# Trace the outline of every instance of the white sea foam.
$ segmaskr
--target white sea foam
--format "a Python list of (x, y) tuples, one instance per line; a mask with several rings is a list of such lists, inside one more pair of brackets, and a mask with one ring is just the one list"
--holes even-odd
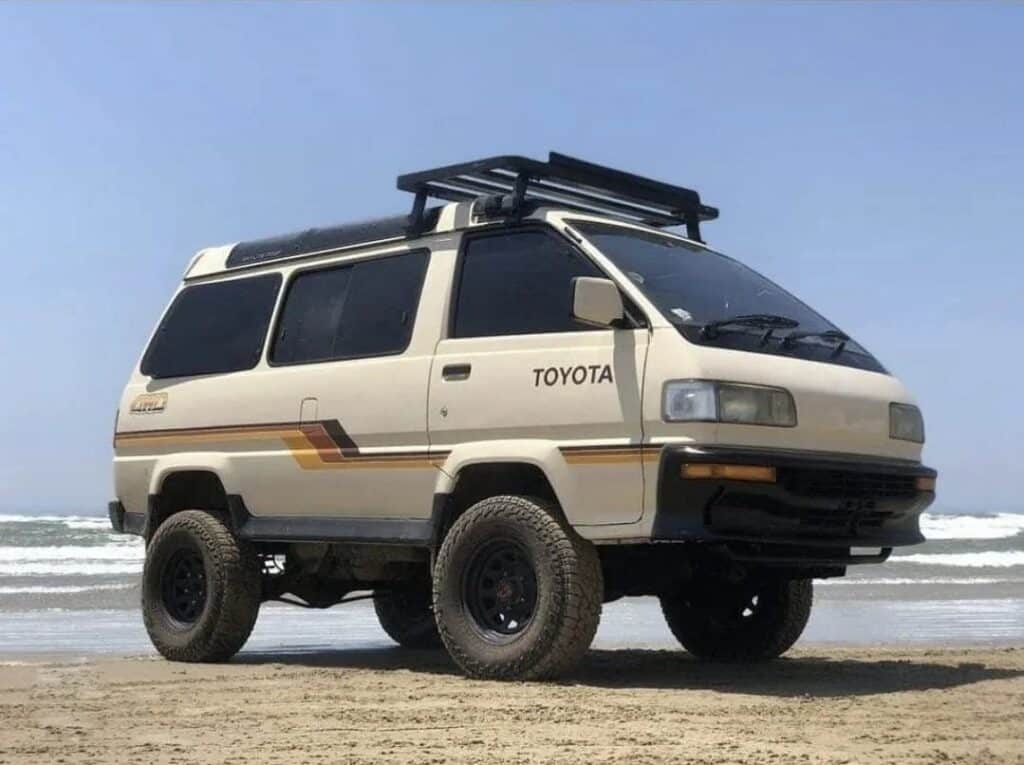
[(33, 594), (72, 594), (96, 591), (117, 591), (135, 588), (137, 584), (104, 584), (90, 586), (84, 585), (62, 586), (0, 586), (0, 595)]
[(74, 519), (66, 519), (62, 521), (67, 528), (79, 530), (104, 530), (112, 532), (113, 530), (110, 525), (110, 521), (106, 518), (86, 518), (80, 519), (76, 518)]
[(822, 586), (842, 585), (847, 586), (907, 585), (975, 585), (998, 584), (1016, 580), (1011, 580), (987, 577), (961, 577), (911, 578), (852, 578), (847, 577), (816, 580), (815, 587)]
[(136, 545), (119, 544), (99, 546), (83, 546), (79, 545), (51, 546), (0, 547), (0, 563), (13, 562), (29, 562), (50, 561), (54, 562), (73, 561), (140, 561), (144, 559), (145, 549), (140, 540)]
[(895, 556), (889, 560), (894, 563), (903, 563), (957, 567), (978, 568), (982, 567), (1005, 568), (1016, 566), (1024, 566), (1024, 550), (1013, 550), (1009, 551), (993, 551), (962, 553), (923, 553), (901, 556)]
[(24, 523), (57, 522), (67, 523), (72, 522), (84, 524), (88, 523), (92, 527), (104, 528), (109, 526), (109, 520), (102, 516), (55, 515), (0, 514), (0, 523)]
[(130, 574), (141, 573), (143, 564), (140, 559), (138, 562), (120, 561), (105, 562), (99, 561), (41, 562), (26, 562), (22, 561), (8, 562), (0, 562), (0, 576), (60, 576), (81, 575), (88, 576)]
[(928, 540), (969, 539), (996, 539), (1013, 537), (1024, 532), (1024, 514), (1010, 513), (998, 513), (986, 515), (969, 515), (959, 514), (953, 515), (926, 513), (921, 518), (922, 531)]

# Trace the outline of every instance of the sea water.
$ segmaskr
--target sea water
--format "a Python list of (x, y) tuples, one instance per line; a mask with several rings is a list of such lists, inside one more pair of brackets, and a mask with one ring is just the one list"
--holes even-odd
[[(801, 644), (1024, 644), (1024, 514), (1006, 513), (966, 514), (928, 513), (921, 520), (928, 543), (899, 551), (886, 564), (851, 567), (847, 577), (816, 582), (814, 612)], [(139, 584), (145, 552), (140, 539), (112, 533), (106, 518), (92, 516), (0, 514), (0, 656), (31, 653), (60, 654), (122, 653), (143, 654), (152, 652), (139, 613)], [(382, 647), (391, 644), (376, 622), (372, 604), (364, 601), (320, 611), (302, 611), (280, 604), (265, 604), (246, 650), (276, 653)], [(596, 647), (676, 648), (654, 598), (634, 598), (606, 604)]]

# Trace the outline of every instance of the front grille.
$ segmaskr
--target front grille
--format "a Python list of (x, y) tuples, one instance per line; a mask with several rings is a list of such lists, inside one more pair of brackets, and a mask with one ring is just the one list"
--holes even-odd
[(870, 509), (848, 508), (841, 508), (837, 510), (805, 510), (800, 520), (800, 525), (817, 531), (855, 534), (859, 530), (879, 529), (897, 514)]
[(781, 483), (791, 492), (799, 496), (814, 497), (872, 499), (900, 498), (913, 497), (916, 493), (916, 480), (914, 476), (872, 473), (849, 472), (837, 470), (790, 469), (781, 472)]

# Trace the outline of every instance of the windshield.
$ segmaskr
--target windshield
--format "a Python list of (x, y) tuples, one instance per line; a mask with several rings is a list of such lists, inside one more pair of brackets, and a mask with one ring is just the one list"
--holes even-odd
[(689, 340), (698, 343), (750, 351), (793, 356), (884, 372), (880, 364), (861, 346), (841, 333), (838, 328), (793, 295), (738, 261), (678, 239), (609, 224), (571, 221), (571, 225), (588, 239), (626, 275)]

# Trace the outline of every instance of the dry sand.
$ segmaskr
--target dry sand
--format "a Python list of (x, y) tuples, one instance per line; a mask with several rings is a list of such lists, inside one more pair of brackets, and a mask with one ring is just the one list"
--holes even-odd
[(749, 667), (699, 664), (680, 653), (649, 651), (592, 651), (576, 676), (560, 684), (503, 684), (468, 680), (456, 674), (443, 654), (395, 650), (337, 652), (307, 656), (244, 655), (229, 665), (180, 665), (157, 659), (113, 659), (0, 666), (0, 763), (274, 763), (339, 762), (378, 763), (614, 762), (785, 763), (1024, 763), (1024, 648), (878, 650), (808, 647), (772, 664)]

